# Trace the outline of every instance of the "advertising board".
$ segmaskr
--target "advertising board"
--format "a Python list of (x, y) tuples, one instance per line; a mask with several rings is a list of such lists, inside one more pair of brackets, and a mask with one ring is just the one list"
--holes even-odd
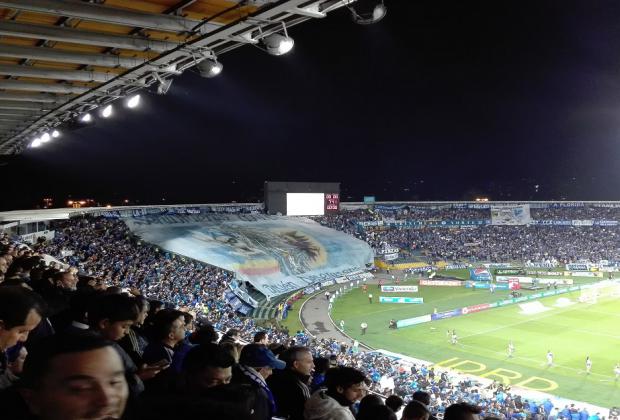
[(418, 291), (418, 286), (412, 285), (382, 285), (381, 287), (381, 291), (384, 292), (394, 292), (417, 293)]
[(399, 303), (416, 304), (420, 304), (424, 303), (423, 298), (397, 297), (390, 297), (380, 296), (379, 298), (379, 302), (382, 303)]

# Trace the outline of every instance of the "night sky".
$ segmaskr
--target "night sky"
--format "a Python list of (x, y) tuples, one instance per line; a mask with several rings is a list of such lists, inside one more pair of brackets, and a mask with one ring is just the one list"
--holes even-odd
[(0, 202), (2, 209), (31, 208), (45, 196), (55, 197), (57, 204), (71, 197), (118, 203), (124, 199), (140, 204), (242, 202), (263, 201), (263, 181), (319, 181), (342, 182), (342, 201), (361, 201), (363, 195), (375, 195), (378, 200), (460, 200), (482, 195), (498, 200), (620, 200), (620, 77), (620, 1), (555, 1), (503, 2), (387, 0), (388, 14), (382, 22), (367, 27), (353, 24), (347, 10), (335, 11), (325, 19), (308, 21), (288, 31), (296, 43), (291, 54), (275, 58), (250, 45), (221, 56), (225, 71), (215, 79), (202, 79), (194, 69), (177, 78), (166, 96), (144, 91), (139, 110), (116, 109), (114, 117), (78, 131), (64, 132), (62, 138), (9, 160), (0, 170), (4, 190)]

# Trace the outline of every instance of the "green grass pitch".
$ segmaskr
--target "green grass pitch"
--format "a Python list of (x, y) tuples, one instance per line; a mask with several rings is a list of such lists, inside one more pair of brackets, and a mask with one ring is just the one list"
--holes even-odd
[[(430, 313), (436, 308), (441, 311), (507, 298), (507, 291), (491, 293), (487, 290), (444, 287), (420, 287), (420, 293), (402, 294), (381, 293), (376, 285), (368, 285), (374, 297), (372, 305), (368, 301), (367, 294), (360, 289), (355, 289), (336, 300), (331, 316), (336, 323), (343, 319), (348, 334), (371, 346), (411, 356), (474, 375), (502, 381), (518, 386), (607, 407), (617, 404), (620, 399), (620, 381), (616, 382), (612, 367), (620, 361), (620, 300), (612, 298), (600, 298), (597, 304), (579, 303), (561, 308), (555, 306), (558, 298), (565, 297), (577, 303), (580, 291), (539, 300), (550, 310), (536, 314), (522, 315), (519, 304), (491, 309), (481, 312), (394, 330), (387, 329), (389, 319), (403, 319)], [(423, 296), (425, 301), (423, 305), (378, 303), (378, 296)], [(456, 345), (450, 344), (446, 331), (455, 329), (459, 339)], [(549, 349), (554, 353), (554, 366), (548, 368), (545, 355)], [(592, 372), (588, 376), (585, 372), (585, 356), (592, 358)], [(512, 358), (508, 358), (507, 349), (510, 339), (514, 343), (516, 350)], [(368, 332), (362, 337), (359, 326), (361, 322), (368, 322)]]

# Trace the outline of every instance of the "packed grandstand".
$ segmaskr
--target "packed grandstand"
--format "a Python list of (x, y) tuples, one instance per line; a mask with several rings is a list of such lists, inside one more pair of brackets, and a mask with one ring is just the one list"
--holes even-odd
[[(0, 333), (24, 324), (7, 312), (19, 307), (6, 302), (28, 302), (38, 318), (34, 325), (0, 341), (3, 358), (0, 379), (2, 419), (48, 418), (40, 410), (59, 410), (58, 418), (74, 418), (37, 393), (49, 384), (37, 379), (39, 372), (53, 370), (53, 357), (104, 348), (110, 340), (121, 354), (128, 385), (127, 396), (119, 390), (114, 408), (109, 402), (88, 410), (82, 418), (150, 419), (205, 415), (205, 418), (315, 419), (326, 394), (351, 411), (332, 418), (390, 418), (403, 406), (403, 419), (438, 417), (460, 420), (474, 414), (503, 419), (516, 418), (594, 420), (616, 417), (617, 394), (603, 407), (510, 387), (506, 384), (465, 375), (423, 360), (367, 349), (355, 337), (327, 338), (302, 330), (289, 332), (282, 319), (300, 310), (297, 300), (304, 296), (337, 293), (390, 279), (395, 273), (415, 272), (434, 278), (443, 268), (508, 267), (562, 270), (573, 265), (583, 272), (606, 271), (611, 279), (620, 262), (620, 203), (513, 203), (500, 209), (489, 203), (375, 203), (343, 205), (339, 213), (307, 219), (263, 215), (260, 206), (196, 207), (95, 211), (47, 224), (47, 239), (32, 235), (29, 244), (15, 230), (6, 229), (0, 247)], [(265, 285), (264, 277), (273, 275), (272, 259), (289, 270), (279, 288)], [(69, 392), (89, 398), (93, 384), (84, 380), (72, 386)], [(205, 253), (182, 252), (193, 240), (205, 245)], [(69, 331), (80, 332), (83, 345), (66, 338)], [(359, 384), (357, 399), (340, 391)], [(230, 261), (222, 258), (232, 246), (238, 256)], [(379, 409), (386, 397), (394, 410)], [(183, 231), (168, 231), (168, 225), (185, 226)], [(158, 234), (149, 237), (152, 228), (163, 225)], [(328, 394), (313, 393), (326, 385)]]

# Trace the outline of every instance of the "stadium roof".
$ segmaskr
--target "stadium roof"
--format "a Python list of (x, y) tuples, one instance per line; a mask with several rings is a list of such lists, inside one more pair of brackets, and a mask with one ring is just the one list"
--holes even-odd
[(174, 76), (206, 59), (214, 58), (235, 48), (248, 44), (258, 44), (261, 39), (312, 18), (321, 18), (331, 11), (357, 1), (355, 0), (92, 0), (0, 0), (0, 141), (0, 155), (18, 154), (38, 135), (57, 126), (74, 121), (78, 116), (149, 86), (164, 84)]

